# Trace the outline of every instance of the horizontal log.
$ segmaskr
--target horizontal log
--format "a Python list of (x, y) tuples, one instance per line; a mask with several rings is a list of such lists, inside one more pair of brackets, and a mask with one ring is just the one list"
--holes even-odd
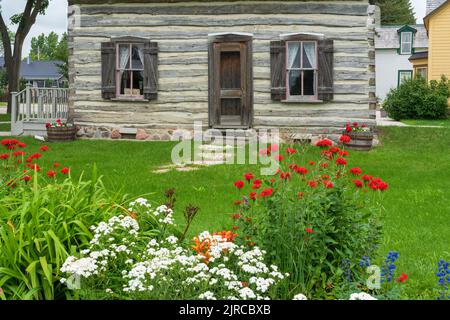
[(180, 26), (211, 27), (230, 27), (252, 25), (299, 25), (337, 27), (362, 27), (366, 28), (367, 18), (363, 16), (353, 16), (322, 14), (303, 14), (299, 15), (293, 14), (287, 14), (253, 15), (246, 13), (245, 14), (227, 15), (162, 15), (152, 16), (141, 14), (132, 15), (128, 14), (100, 15), (89, 16), (83, 14), (80, 18), (80, 24), (83, 28), (90, 27), (106, 27), (110, 26), (121, 27), (131, 27)]
[[(338, 3), (334, 2), (325, 4), (318, 1), (305, 2), (301, 1), (292, 2), (286, 1), (275, 1), (267, 2), (255, 1), (219, 3), (208, 1), (208, 3), (179, 3), (162, 5), (157, 3), (157, 5), (148, 3), (142, 4), (110, 5), (112, 4), (81, 6), (81, 15), (88, 15), (132, 14), (159, 15), (209, 15), (238, 14), (244, 12), (251, 14), (272, 14), (275, 12), (278, 14), (331, 14), (357, 16), (367, 16), (368, 5), (365, 1)], [(90, 4), (95, 3), (95, 0), (71, 0), (72, 3), (85, 3)], [(109, 0), (109, 2), (123, 3), (123, 0)]]
[(344, 128), (346, 123), (350, 121), (355, 121), (360, 123), (364, 123), (373, 125), (375, 121), (368, 118), (355, 118), (352, 114), (348, 114), (343, 117), (330, 117), (322, 118), (324, 117), (310, 118), (297, 118), (277, 116), (278, 117), (263, 117), (255, 116), (254, 121), (255, 126), (274, 127), (337, 127)]

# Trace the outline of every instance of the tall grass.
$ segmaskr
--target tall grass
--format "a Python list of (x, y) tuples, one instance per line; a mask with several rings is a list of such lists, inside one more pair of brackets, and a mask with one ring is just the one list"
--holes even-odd
[(69, 179), (59, 183), (40, 183), (40, 177), (35, 173), (32, 186), (24, 187), (12, 190), (0, 190), (0, 286), (3, 292), (0, 299), (44, 299), (48, 300), (55, 299), (70, 298), (71, 294), (64, 285), (60, 284), (60, 267), (69, 255), (85, 247), (91, 239), (90, 226), (111, 216), (123, 210), (121, 204), (125, 203), (125, 196), (110, 193), (97, 176), (95, 166), (92, 177), (89, 181), (84, 181), (82, 176), (77, 182)]

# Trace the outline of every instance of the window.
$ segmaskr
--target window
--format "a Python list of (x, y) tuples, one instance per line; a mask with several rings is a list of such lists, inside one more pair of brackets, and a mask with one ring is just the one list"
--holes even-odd
[(400, 70), (398, 74), (399, 74), (398, 79), (398, 86), (399, 86), (406, 81), (411, 80), (412, 78), (413, 73), (412, 70)]
[(317, 42), (313, 41), (286, 41), (286, 78), (287, 100), (317, 100)]
[(116, 50), (117, 54), (116, 61), (116, 93), (117, 97), (121, 97), (144, 98), (144, 44), (122, 43), (118, 43)]
[(418, 76), (420, 76), (423, 77), (426, 81), (428, 77), (428, 68), (426, 67), (416, 67), (415, 71), (415, 75)]
[(411, 32), (401, 32), (400, 37), (401, 38), (400, 43), (401, 46), (400, 51), (401, 54), (410, 54), (412, 53), (413, 39), (413, 33)]

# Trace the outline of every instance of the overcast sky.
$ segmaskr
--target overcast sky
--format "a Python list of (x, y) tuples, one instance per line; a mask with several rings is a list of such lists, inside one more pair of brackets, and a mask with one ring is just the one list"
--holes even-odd
[[(42, 33), (48, 34), (52, 31), (61, 34), (67, 30), (67, 0), (52, 0), (45, 16), (38, 16), (36, 23), (31, 30), (24, 45), (24, 56), (29, 54), (31, 38)], [(2, 8), (2, 14), (4, 19), (9, 21), (9, 19), (12, 15), (22, 11), (27, 0), (0, 0)], [(422, 20), (425, 14), (426, 0), (411, 0), (415, 9), (417, 20), (418, 23), (422, 23)], [(15, 28), (10, 27), (14, 32)]]

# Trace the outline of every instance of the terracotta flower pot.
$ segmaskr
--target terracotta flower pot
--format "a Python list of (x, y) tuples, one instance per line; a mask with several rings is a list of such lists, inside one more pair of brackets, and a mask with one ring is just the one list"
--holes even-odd
[(47, 130), (48, 141), (51, 142), (57, 142), (74, 141), (76, 136), (76, 129), (75, 125), (70, 127), (48, 127)]
[(344, 132), (344, 134), (350, 136), (351, 140), (346, 146), (348, 149), (360, 151), (368, 151), (372, 150), (374, 134), (370, 131), (365, 131), (363, 132)]

